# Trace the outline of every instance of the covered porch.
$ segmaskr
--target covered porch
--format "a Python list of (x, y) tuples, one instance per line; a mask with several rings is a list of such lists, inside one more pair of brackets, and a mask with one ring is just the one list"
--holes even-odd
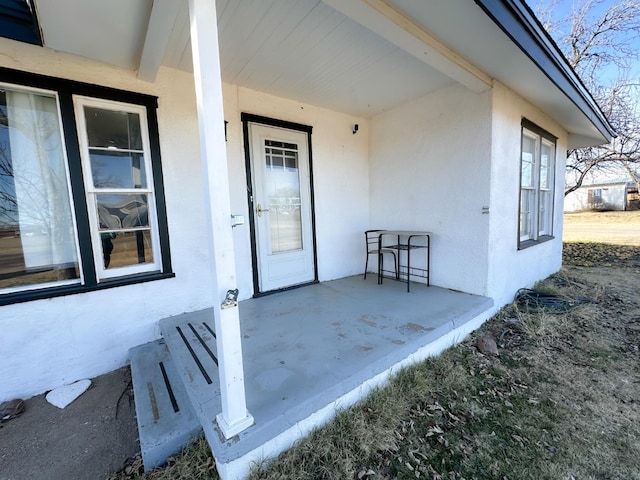
[[(160, 351), (169, 350), (175, 367), (167, 363), (169, 355), (162, 361), (167, 374), (161, 374), (151, 344), (136, 348), (131, 356), (143, 455), (148, 469), (154, 461), (157, 438), (171, 435), (183, 442), (198, 432), (201, 423), (215, 457), (222, 478), (240, 478), (246, 475), (251, 464), (273, 456), (292, 445), (294, 441), (330, 419), (337, 409), (348, 407), (384, 381), (401, 367), (435, 354), (460, 341), (495, 311), (493, 299), (415, 283), (408, 294), (404, 283), (390, 280), (378, 286), (375, 274), (366, 278), (355, 276), (316, 284), (243, 301), (239, 303), (247, 407), (256, 423), (226, 441), (215, 420), (222, 411), (213, 310), (203, 310), (167, 318), (160, 323), (165, 345), (161, 342)], [(164, 389), (172, 391), (180, 410), (194, 404), (194, 412), (176, 411)], [(136, 370), (145, 371), (144, 378), (136, 379)], [(155, 440), (148, 438), (150, 431), (155, 435)], [(160, 427), (165, 420), (170, 427)], [(181, 382), (187, 391), (181, 393)], [(149, 380), (153, 371), (157, 378)]]

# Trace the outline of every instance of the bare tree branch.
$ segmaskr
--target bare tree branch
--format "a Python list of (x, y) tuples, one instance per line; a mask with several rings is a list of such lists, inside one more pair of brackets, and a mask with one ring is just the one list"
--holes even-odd
[[(622, 0), (613, 2), (602, 0), (576, 0), (567, 17), (557, 18), (557, 0), (539, 0), (536, 9), (538, 17), (563, 51), (569, 62), (591, 92), (602, 111), (617, 133), (617, 137), (608, 145), (568, 151), (565, 195), (579, 188), (590, 174), (617, 166), (635, 173), (640, 163), (640, 84), (639, 72), (630, 72), (634, 61), (640, 60), (640, 52), (634, 41), (640, 39), (640, 0)], [(633, 73), (636, 77), (630, 78)]]

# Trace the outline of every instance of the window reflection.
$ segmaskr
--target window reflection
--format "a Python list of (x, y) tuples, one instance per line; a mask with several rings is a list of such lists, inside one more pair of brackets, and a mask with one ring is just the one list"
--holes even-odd
[(66, 169), (57, 99), (51, 95), (8, 89), (0, 90), (0, 288), (31, 285), (79, 278), (79, 272), (74, 224), (69, 195), (69, 182)]

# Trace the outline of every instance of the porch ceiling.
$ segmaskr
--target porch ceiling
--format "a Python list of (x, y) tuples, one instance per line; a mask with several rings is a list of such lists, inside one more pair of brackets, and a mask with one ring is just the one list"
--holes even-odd
[[(225, 82), (359, 116), (370, 116), (453, 83), (450, 78), (318, 0), (265, 0), (255, 1), (217, 0), (222, 77)], [(145, 62), (156, 56), (158, 64), (186, 71), (192, 71), (189, 19), (187, 1), (165, 0), (109, 0), (35, 0), (46, 47), (95, 59), (127, 69), (137, 70), (149, 69), (148, 77), (155, 77), (155, 73)], [(152, 33), (164, 24), (166, 38), (162, 39), (162, 33)], [(69, 13), (60, 16), (60, 12), (72, 12), (76, 21), (68, 22)]]
[[(594, 114), (556, 85), (553, 78), (530, 58), (529, 49), (549, 41), (541, 35), (523, 51), (503, 30), (504, 26), (491, 19), (482, 0), (427, 1), (423, 0), (216, 0), (223, 81), (279, 96), (355, 115), (369, 117), (456, 82), (478, 92), (490, 88), (492, 79), (497, 79), (545, 111), (571, 133), (570, 147), (607, 140), (594, 124)], [(32, 0), (38, 15), (45, 46), (137, 71), (140, 78), (153, 82), (160, 65), (187, 71), (192, 70), (188, 6), (186, 0)]]

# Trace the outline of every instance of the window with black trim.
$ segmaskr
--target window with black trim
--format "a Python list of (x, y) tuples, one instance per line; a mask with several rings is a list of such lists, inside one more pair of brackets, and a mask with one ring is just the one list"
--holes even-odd
[[(0, 304), (74, 293), (172, 276), (168, 244), (168, 233), (159, 150), (155, 97), (0, 69)], [(21, 83), (2, 83), (5, 77), (27, 81)]]
[(521, 157), (520, 196), (519, 221), (519, 248), (523, 248), (551, 238), (553, 234), (553, 219), (555, 158), (556, 138), (547, 132), (531, 123), (523, 120), (522, 125)]

